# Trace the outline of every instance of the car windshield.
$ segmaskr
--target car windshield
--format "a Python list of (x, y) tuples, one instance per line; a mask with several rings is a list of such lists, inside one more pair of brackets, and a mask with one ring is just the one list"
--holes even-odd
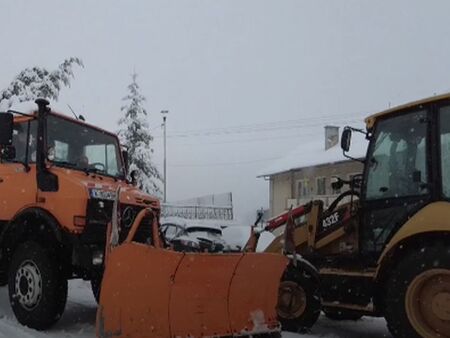
[(197, 237), (212, 239), (220, 239), (222, 234), (220, 230), (212, 228), (196, 227), (191, 227), (185, 230), (185, 234), (192, 237), (199, 238)]
[(54, 115), (49, 115), (47, 121), (47, 157), (55, 165), (116, 177), (120, 177), (124, 176), (124, 171), (121, 158), (118, 140), (115, 136), (100, 130)]

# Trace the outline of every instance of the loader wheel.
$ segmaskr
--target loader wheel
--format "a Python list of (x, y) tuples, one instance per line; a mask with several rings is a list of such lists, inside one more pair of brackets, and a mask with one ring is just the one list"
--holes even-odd
[(36, 242), (29, 241), (20, 245), (15, 252), (12, 259), (9, 271), (9, 300), (14, 313), (18, 321), (23, 325), (39, 330), (43, 330), (48, 328), (58, 321), (64, 310), (67, 297), (67, 280), (62, 272), (61, 264), (57, 261), (58, 255), (51, 251), (44, 248)]
[(388, 324), (388, 328), (395, 337), (450, 337), (450, 252), (449, 247), (440, 242), (431, 246), (426, 246), (414, 252), (408, 252), (393, 271), (387, 285), (386, 304), (385, 316)]
[(340, 321), (343, 320), (349, 320), (356, 321), (362, 318), (362, 315), (351, 311), (347, 311), (343, 309), (323, 309), (322, 311), (325, 313), (326, 317), (332, 320)]
[(303, 263), (297, 261), (297, 268), (290, 264), (287, 268), (280, 284), (277, 309), (278, 318), (284, 331), (299, 332), (311, 327), (317, 320), (320, 314), (321, 308), (321, 303), (319, 277), (310, 267)]

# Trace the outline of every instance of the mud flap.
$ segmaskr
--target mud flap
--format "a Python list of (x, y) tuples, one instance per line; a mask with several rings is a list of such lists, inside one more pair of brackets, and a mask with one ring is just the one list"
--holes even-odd
[(246, 254), (220, 254), (194, 253), (184, 254), (136, 243), (126, 243), (112, 250), (107, 262), (97, 316), (97, 336), (102, 338), (125, 337), (135, 338), (158, 337), (216, 337), (275, 332), (279, 330), (278, 322), (276, 318), (276, 307), (279, 283), (284, 270), (288, 263), (288, 259), (281, 255), (252, 253)]

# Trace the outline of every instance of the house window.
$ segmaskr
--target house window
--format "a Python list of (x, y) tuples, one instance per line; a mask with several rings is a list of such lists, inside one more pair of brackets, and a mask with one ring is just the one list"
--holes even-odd
[(305, 179), (297, 181), (297, 198), (299, 199), (307, 197), (310, 195), (309, 181), (308, 179)]
[(316, 179), (317, 195), (326, 195), (326, 177), (317, 177)]

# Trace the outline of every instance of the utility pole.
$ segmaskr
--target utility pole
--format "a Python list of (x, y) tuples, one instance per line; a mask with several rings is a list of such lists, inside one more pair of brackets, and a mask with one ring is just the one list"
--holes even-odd
[(167, 161), (167, 157), (166, 136), (166, 121), (167, 117), (166, 115), (170, 112), (167, 110), (162, 110), (161, 113), (163, 117), (163, 125), (162, 123), (163, 129), (163, 137), (164, 151), (163, 174), (164, 176), (163, 181), (164, 185), (163, 198), (163, 202), (166, 203), (167, 201)]

